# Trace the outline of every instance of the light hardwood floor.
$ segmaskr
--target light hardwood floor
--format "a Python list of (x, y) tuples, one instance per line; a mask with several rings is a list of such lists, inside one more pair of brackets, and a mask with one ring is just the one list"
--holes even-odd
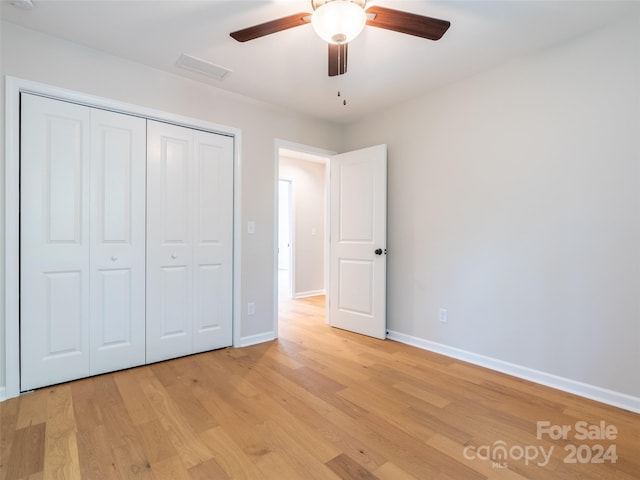
[[(323, 297), (286, 302), (280, 317), (280, 340), (245, 348), (216, 351), (54, 386), (1, 403), (0, 473), (2, 479), (220, 479), (442, 479), (640, 479), (640, 416), (398, 343), (371, 339), (328, 327), (324, 322)], [(578, 440), (582, 420), (589, 425), (611, 425), (617, 430), (616, 439)], [(538, 421), (548, 421), (550, 426), (571, 426), (566, 439), (553, 440), (536, 432)], [(616, 464), (599, 456), (597, 444), (617, 455)], [(604, 463), (579, 462), (602, 458)], [(502, 458), (499, 446), (507, 449)], [(542, 451), (549, 456), (545, 465)]]

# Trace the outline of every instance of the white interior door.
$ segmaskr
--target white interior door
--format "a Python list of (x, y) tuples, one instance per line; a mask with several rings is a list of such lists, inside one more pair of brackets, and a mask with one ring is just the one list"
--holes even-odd
[(233, 161), (233, 138), (158, 122), (148, 121), (147, 143), (147, 363), (232, 345)]
[(22, 93), (21, 99), (20, 276), (20, 315), (21, 391), (89, 375), (89, 293), (90, 271), (89, 267), (90, 231), (89, 217), (90, 143), (90, 109), (81, 106)]
[(329, 321), (332, 326), (382, 339), (386, 337), (386, 182), (387, 150), (385, 144), (335, 156), (331, 158), (330, 201), (330, 278)]
[(21, 386), (23, 390), (142, 364), (145, 358), (144, 263), (145, 239), (145, 120), (55, 100), (24, 94), (22, 98), (21, 175)]
[(147, 121), (147, 305), (146, 352), (147, 362), (154, 362), (191, 353), (193, 348), (192, 310), (193, 300), (193, 269), (191, 224), (193, 212), (193, 197), (190, 193), (192, 181), (193, 132), (188, 129), (158, 122)]
[(192, 188), (195, 210), (193, 219), (194, 239), (193, 251), (194, 259), (194, 275), (193, 282), (195, 299), (193, 325), (194, 336), (193, 343), (193, 353), (225, 347), (232, 345), (232, 307), (233, 287), (232, 283), (233, 233), (233, 138), (222, 135), (199, 131), (194, 131), (194, 174), (195, 182)]
[(90, 260), (91, 350), (90, 371), (92, 375), (136, 366), (145, 363), (145, 207), (146, 119), (102, 110), (91, 109), (92, 148), (91, 163), (91, 251)]

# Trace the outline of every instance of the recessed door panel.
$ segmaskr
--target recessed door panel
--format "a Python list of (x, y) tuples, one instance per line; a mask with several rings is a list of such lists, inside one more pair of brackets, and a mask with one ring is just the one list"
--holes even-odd
[(48, 238), (50, 243), (81, 243), (84, 217), (82, 208), (83, 204), (83, 170), (89, 166), (85, 162), (86, 151), (83, 147), (83, 137), (86, 133), (83, 129), (83, 118), (71, 118), (50, 114), (44, 114), (43, 119), (46, 125), (44, 129), (44, 147), (46, 151), (43, 161), (45, 169), (44, 173), (45, 209), (46, 214), (45, 220), (48, 227)]
[(189, 148), (188, 139), (171, 138), (165, 136), (162, 140), (162, 150), (161, 165), (162, 185), (160, 202), (163, 210), (162, 214), (163, 240), (165, 244), (185, 244), (189, 242), (188, 227), (190, 202), (189, 197), (190, 182), (189, 173)]
[(96, 320), (98, 339), (97, 346), (98, 350), (108, 349), (131, 344), (132, 336), (132, 313), (131, 296), (132, 285), (130, 269), (116, 269), (112, 270), (98, 270), (97, 275), (97, 288), (98, 296), (96, 300), (99, 307)]
[(190, 300), (190, 286), (189, 277), (190, 272), (186, 266), (178, 266), (176, 267), (164, 267), (161, 269), (162, 279), (162, 284), (161, 301), (162, 305), (161, 318), (161, 329), (160, 338), (163, 339), (170, 337), (189, 334), (191, 333), (189, 314), (191, 309)]
[(367, 242), (373, 244), (374, 238), (374, 165), (367, 161), (363, 160), (338, 165), (340, 179), (339, 184), (339, 191), (342, 207), (339, 211), (339, 229), (338, 234), (341, 242)]
[(209, 330), (221, 328), (221, 303), (220, 293), (223, 280), (221, 277), (222, 270), (220, 265), (201, 265), (198, 269), (198, 300), (196, 313), (197, 331), (199, 333)]
[(131, 208), (134, 171), (134, 163), (142, 160), (134, 158), (133, 145), (135, 132), (130, 129), (112, 126), (101, 122), (98, 125), (98, 138), (93, 140), (99, 144), (94, 151), (96, 155), (98, 202), (99, 242), (104, 243), (110, 243), (115, 244), (130, 243), (131, 239), (132, 216)]
[(81, 271), (66, 271), (62, 272), (44, 272), (46, 287), (46, 296), (44, 305), (47, 351), (45, 358), (50, 359), (57, 356), (64, 356), (82, 354), (85, 347), (83, 343), (83, 317), (83, 280)]
[[(339, 263), (339, 285), (343, 287), (339, 290), (338, 304), (338, 309), (342, 312), (372, 317), (373, 313), (373, 285), (374, 265), (372, 261), (367, 261), (347, 259), (341, 259)], [(357, 284), (359, 288), (345, 288), (348, 286)]]
[(197, 224), (197, 240), (199, 244), (220, 243), (221, 221), (224, 217), (222, 210), (226, 207), (223, 197), (224, 191), (222, 183), (224, 171), (223, 158), (224, 151), (219, 147), (208, 144), (199, 144), (197, 152), (197, 157), (198, 204), (199, 216)]

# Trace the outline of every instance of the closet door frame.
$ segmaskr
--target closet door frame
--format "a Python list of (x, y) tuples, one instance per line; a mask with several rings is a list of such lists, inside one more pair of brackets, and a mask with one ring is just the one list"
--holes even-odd
[(241, 197), (240, 162), (241, 130), (236, 128), (108, 99), (10, 76), (5, 76), (5, 219), (5, 276), (2, 287), (5, 295), (5, 388), (0, 387), (0, 401), (20, 395), (20, 330), (19, 303), (20, 247), (19, 214), (20, 198), (19, 192), (20, 152), (20, 93), (28, 93), (88, 106), (206, 131), (232, 137), (234, 141), (233, 161), (234, 165), (233, 224), (233, 308), (232, 316), (233, 346), (240, 345), (241, 319), (241, 281), (240, 274), (241, 244), (240, 201)]

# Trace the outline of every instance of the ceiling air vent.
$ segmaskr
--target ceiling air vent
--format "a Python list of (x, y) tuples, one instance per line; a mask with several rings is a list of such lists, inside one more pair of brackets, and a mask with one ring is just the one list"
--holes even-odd
[(195, 57), (186, 54), (182, 54), (176, 63), (177, 66), (187, 70), (201, 74), (219, 80), (224, 80), (231, 71), (231, 70), (225, 68)]
[(32, 10), (34, 7), (32, 0), (10, 0), (10, 4), (15, 7), (20, 9), (27, 10)]

